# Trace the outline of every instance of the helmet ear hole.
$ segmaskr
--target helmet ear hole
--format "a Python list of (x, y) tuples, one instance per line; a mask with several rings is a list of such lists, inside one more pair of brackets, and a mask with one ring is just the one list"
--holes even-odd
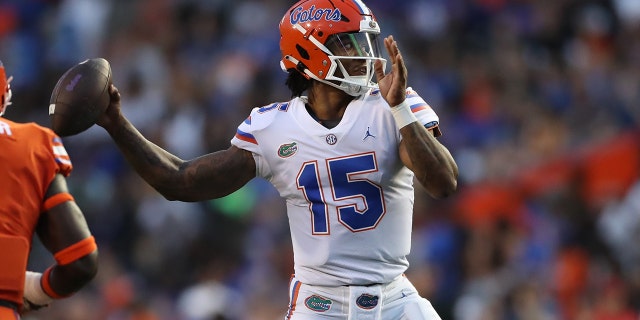
[(296, 48), (298, 52), (303, 59), (308, 60), (310, 59), (310, 56), (307, 50), (302, 47), (298, 44), (296, 44)]
[(308, 77), (305, 73), (305, 72), (308, 68), (307, 67), (304, 63), (300, 62), (298, 62), (298, 64), (296, 66), (296, 70), (303, 74), (307, 77)]

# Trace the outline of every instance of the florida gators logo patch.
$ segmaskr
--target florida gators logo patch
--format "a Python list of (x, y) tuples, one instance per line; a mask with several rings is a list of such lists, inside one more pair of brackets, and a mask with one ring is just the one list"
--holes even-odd
[(285, 144), (280, 145), (280, 146), (278, 150), (278, 155), (282, 158), (287, 158), (293, 155), (297, 152), (298, 148), (296, 141), (291, 143)]
[(310, 309), (311, 310), (318, 312), (323, 312), (327, 311), (331, 308), (332, 302), (333, 301), (317, 295), (313, 295), (306, 298), (304, 303), (306, 307)]
[(360, 295), (356, 300), (356, 305), (361, 308), (364, 309), (371, 309), (377, 306), (380, 297), (364, 293), (366, 294), (364, 294)]

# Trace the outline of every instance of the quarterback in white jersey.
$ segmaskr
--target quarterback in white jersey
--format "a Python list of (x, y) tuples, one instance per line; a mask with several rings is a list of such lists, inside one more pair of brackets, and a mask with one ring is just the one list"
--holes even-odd
[[(306, 108), (307, 97), (298, 97), (286, 103), (277, 103), (254, 109), (251, 114), (239, 127), (231, 143), (254, 154), (257, 175), (270, 181), (286, 201), (295, 259), (295, 275), (303, 283), (328, 286), (361, 285), (389, 282), (404, 272), (408, 265), (405, 255), (409, 254), (414, 192), (413, 187), (413, 173), (402, 164), (398, 152), (398, 146), (402, 138), (394, 120), (389, 106), (375, 89), (352, 101), (348, 105), (339, 124), (331, 129), (325, 127), (310, 115)], [(438, 117), (425, 101), (409, 88), (406, 96), (410, 108), (422, 124), (435, 129), (438, 123)]]
[(280, 22), (281, 68), (289, 74), (286, 83), (294, 99), (285, 103), (275, 103), (254, 109), (246, 120), (240, 124), (229, 148), (188, 160), (181, 159), (145, 139), (121, 113), (119, 92), (115, 86), (110, 86), (111, 103), (97, 124), (106, 129), (137, 173), (166, 198), (171, 200), (198, 201), (222, 197), (235, 191), (257, 176), (271, 182), (286, 201), (294, 252), (294, 274), (290, 283), (290, 303), (285, 318), (295, 320), (334, 319), (386, 319), (441, 319), (427, 299), (422, 298), (403, 273), (408, 267), (414, 196), (413, 181), (417, 180), (428, 194), (436, 198), (445, 197), (456, 190), (458, 169), (450, 153), (436, 138), (440, 132), (437, 114), (407, 85), (407, 69), (393, 36), (383, 38), (392, 71), (385, 73), (386, 59), (382, 58), (379, 45), (380, 28), (372, 13), (361, 0), (301, 0), (289, 9)]

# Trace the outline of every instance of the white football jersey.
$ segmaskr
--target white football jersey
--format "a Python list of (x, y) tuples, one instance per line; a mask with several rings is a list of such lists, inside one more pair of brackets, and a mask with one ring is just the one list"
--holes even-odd
[[(376, 89), (349, 104), (339, 124), (331, 129), (322, 126), (305, 110), (306, 97), (253, 109), (250, 115), (239, 127), (231, 143), (239, 148), (251, 151), (256, 161), (257, 175), (271, 182), (286, 202), (294, 253), (295, 275), (303, 283), (328, 286), (351, 285), (363, 285), (388, 282), (405, 272), (409, 264), (405, 256), (409, 254), (414, 200), (413, 173), (403, 165), (399, 157), (398, 147), (401, 137), (388, 105)], [(416, 117), (428, 128), (438, 126), (438, 117), (425, 101), (409, 88), (406, 96)]]

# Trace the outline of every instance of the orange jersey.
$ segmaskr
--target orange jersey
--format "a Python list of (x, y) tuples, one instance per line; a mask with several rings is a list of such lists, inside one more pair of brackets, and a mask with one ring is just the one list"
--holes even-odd
[[(27, 257), (30, 247), (33, 234), (41, 213), (45, 194), (51, 182), (58, 172), (68, 177), (72, 169), (72, 164), (60, 138), (51, 130), (33, 123), (17, 123), (0, 117), (0, 236), (27, 241)], [(23, 281), (14, 281), (0, 275), (0, 299), (22, 302), (22, 287), (10, 289)], [(24, 253), (18, 253), (18, 248), (7, 248), (6, 241), (4, 246), (0, 246), (0, 259), (26, 257)], [(26, 261), (22, 262), (15, 261), (12, 265), (11, 270), (4, 270), (0, 265), (0, 273), (19, 275), (24, 274), (25, 270), (15, 270), (17, 265), (26, 267)], [(9, 268), (8, 264), (3, 268)]]

